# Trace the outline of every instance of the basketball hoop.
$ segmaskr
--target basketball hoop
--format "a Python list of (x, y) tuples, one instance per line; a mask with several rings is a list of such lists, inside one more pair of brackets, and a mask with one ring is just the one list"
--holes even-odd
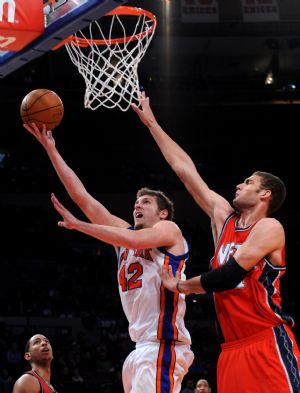
[(150, 43), (156, 29), (156, 18), (151, 12), (135, 7), (120, 6), (108, 13), (98, 21), (91, 22), (88, 28), (80, 31), (67, 39), (64, 43), (71, 60), (77, 67), (79, 72), (85, 80), (86, 88), (84, 99), (84, 107), (95, 110), (101, 106), (108, 108), (118, 107), (123, 111), (127, 111), (133, 102), (139, 105), (139, 93), (140, 89), (137, 71), (139, 63), (143, 57)]

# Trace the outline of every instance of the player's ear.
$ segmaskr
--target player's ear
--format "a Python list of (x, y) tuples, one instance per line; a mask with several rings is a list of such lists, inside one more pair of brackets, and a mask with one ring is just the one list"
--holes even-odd
[(261, 196), (263, 199), (267, 199), (271, 198), (272, 192), (272, 191), (268, 189), (264, 189), (262, 190), (261, 191)]
[(25, 352), (24, 357), (24, 358), (26, 361), (30, 361), (31, 360), (31, 356), (30, 352)]
[(166, 219), (168, 216), (168, 210), (166, 209), (164, 209), (160, 211), (160, 219)]

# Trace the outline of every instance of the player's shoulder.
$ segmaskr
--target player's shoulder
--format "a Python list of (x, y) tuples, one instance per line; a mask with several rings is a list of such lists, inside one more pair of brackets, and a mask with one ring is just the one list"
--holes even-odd
[(167, 228), (169, 230), (177, 232), (181, 232), (181, 230), (179, 226), (173, 221), (169, 220), (160, 220), (156, 225)]
[(162, 220), (158, 222), (153, 226), (157, 232), (161, 234), (161, 236), (167, 237), (171, 243), (175, 244), (176, 243), (180, 241), (180, 240), (183, 236), (182, 232), (178, 225), (173, 221), (169, 220)]
[(269, 231), (277, 231), (284, 232), (284, 230), (283, 226), (277, 219), (270, 217), (264, 217), (257, 222), (255, 226), (256, 228), (256, 230)]
[(38, 381), (35, 377), (30, 374), (25, 373), (16, 381), (14, 386), (13, 393), (39, 393), (40, 391), (40, 385)]
[(159, 221), (153, 226), (164, 226), (172, 228), (178, 228), (179, 230), (179, 227), (174, 221), (166, 219), (164, 219)]

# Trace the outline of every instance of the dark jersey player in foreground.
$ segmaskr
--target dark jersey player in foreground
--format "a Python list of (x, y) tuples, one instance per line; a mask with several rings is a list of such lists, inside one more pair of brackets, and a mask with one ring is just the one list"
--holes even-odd
[(285, 235), (282, 224), (269, 216), (280, 207), (285, 198), (285, 185), (278, 177), (266, 172), (257, 171), (236, 186), (236, 192), (232, 207), (228, 201), (208, 187), (199, 174), (191, 159), (162, 129), (155, 118), (149, 104), (149, 100), (143, 92), (141, 96), (141, 108), (133, 105), (135, 111), (151, 133), (167, 161), (201, 208), (211, 219), (215, 244), (215, 253), (211, 264), (212, 270), (199, 276), (183, 281), (169, 269), (163, 269), (163, 281), (165, 286), (175, 292), (181, 292), (187, 294), (213, 292), (218, 319), (224, 339), (222, 350), (218, 363), (217, 377), (218, 381), (218, 393), (238, 392), (251, 393), (257, 392), (264, 393), (300, 393), (299, 364), (300, 354), (291, 329), (294, 324), (294, 320), (281, 309), (280, 280), (286, 269), (285, 252)]

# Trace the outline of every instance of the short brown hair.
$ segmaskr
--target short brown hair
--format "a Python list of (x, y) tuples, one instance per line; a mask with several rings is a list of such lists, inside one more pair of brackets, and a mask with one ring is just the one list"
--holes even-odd
[(172, 221), (174, 217), (174, 204), (165, 194), (165, 193), (159, 190), (153, 190), (146, 187), (144, 187), (137, 191), (136, 197), (139, 198), (144, 195), (148, 195), (156, 197), (157, 202), (159, 210), (161, 211), (165, 209), (168, 211), (168, 215), (166, 219), (170, 220)]
[(268, 214), (272, 214), (274, 212), (278, 210), (284, 201), (286, 196), (286, 188), (284, 182), (278, 177), (267, 172), (257, 171), (252, 175), (258, 175), (261, 179), (261, 185), (262, 189), (271, 190), (272, 195), (270, 201), (269, 205)]

